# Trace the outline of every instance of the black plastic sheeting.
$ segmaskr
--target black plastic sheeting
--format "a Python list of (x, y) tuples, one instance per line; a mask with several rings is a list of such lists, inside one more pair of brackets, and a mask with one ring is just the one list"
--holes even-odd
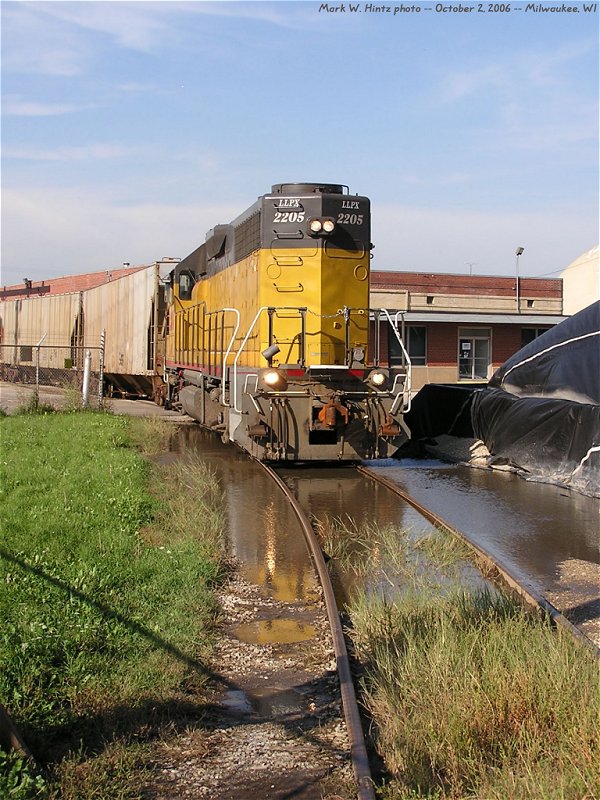
[(488, 385), (483, 383), (477, 386), (470, 384), (466, 386), (454, 384), (427, 384), (419, 391), (413, 399), (410, 411), (405, 414), (404, 419), (411, 432), (411, 439), (416, 440), (433, 438), (444, 434), (460, 437), (472, 438), (474, 434), (471, 417), (471, 405), (474, 392), (483, 389)]
[(507, 465), (531, 478), (566, 485), (585, 494), (600, 497), (600, 406), (558, 399), (517, 397), (500, 389), (487, 389), (472, 394), (471, 417), (475, 436), (482, 440), (491, 454), (491, 465)]
[(444, 385), (428, 385), (417, 394), (406, 420), (414, 439), (424, 439), (446, 434), (462, 437), (474, 437), (483, 441), (490, 453), (490, 465), (508, 465), (528, 478), (564, 485), (588, 495), (600, 497), (600, 302), (597, 302), (537, 338), (506, 361), (496, 372), (486, 387), (467, 387)]
[(554, 397), (581, 403), (600, 404), (600, 301), (589, 306), (535, 339), (507, 360), (495, 373), (489, 382), (490, 387), (503, 389), (513, 395), (531, 397)]

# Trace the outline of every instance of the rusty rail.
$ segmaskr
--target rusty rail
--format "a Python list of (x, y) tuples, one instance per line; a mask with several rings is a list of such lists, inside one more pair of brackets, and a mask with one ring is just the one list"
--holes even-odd
[(0, 703), (0, 744), (6, 751), (13, 750), (18, 752), (25, 757), (32, 765), (36, 765), (35, 759), (26, 744), (21, 733), (4, 706)]
[(375, 800), (373, 782), (350, 668), (350, 664), (336, 600), (324, 557), (311, 524), (294, 495), (289, 488), (273, 469), (263, 462), (258, 462), (280, 488), (290, 503), (300, 523), (323, 589), (326, 608), (332, 634), (344, 714), (350, 742), (350, 753), (357, 784), (359, 800)]
[(488, 566), (496, 570), (505, 584), (530, 605), (540, 610), (548, 616), (554, 624), (559, 625), (565, 629), (578, 641), (600, 657), (600, 648), (543, 596), (531, 588), (527, 588), (510, 573), (506, 568), (502, 566), (483, 548), (472, 541), (452, 525), (417, 501), (393, 482), (376, 473), (372, 470), (362, 466), (356, 466), (357, 471), (384, 486), (414, 508), (424, 517), (434, 525), (452, 534), (463, 542)]

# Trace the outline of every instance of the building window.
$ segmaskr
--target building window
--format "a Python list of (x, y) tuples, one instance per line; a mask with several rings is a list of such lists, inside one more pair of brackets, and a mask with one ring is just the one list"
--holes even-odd
[(521, 347), (525, 346), (544, 333), (550, 329), (550, 327), (540, 327), (536, 328), (521, 328)]
[(465, 328), (459, 330), (459, 380), (487, 380), (490, 361), (490, 334), (489, 329)]
[(407, 349), (412, 365), (422, 366), (426, 365), (427, 343), (426, 330), (426, 326), (408, 326), (407, 331)]
[[(415, 326), (409, 325), (405, 327), (405, 337), (404, 344), (413, 366), (424, 366), (427, 362), (426, 356), (427, 352), (427, 345), (426, 326)], [(402, 353), (400, 345), (394, 332), (390, 328), (389, 341), (389, 360), (390, 366), (397, 366), (402, 364)]]

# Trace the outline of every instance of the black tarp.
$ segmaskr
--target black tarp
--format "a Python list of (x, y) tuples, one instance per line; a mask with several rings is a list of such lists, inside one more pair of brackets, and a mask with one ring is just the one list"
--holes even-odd
[(536, 339), (507, 360), (491, 379), (487, 388), (472, 395), (470, 406), (473, 432), (487, 447), (496, 463), (506, 463), (536, 479), (563, 484), (590, 495), (600, 496), (600, 302), (596, 302)]
[(532, 397), (551, 397), (583, 403), (600, 404), (600, 301), (593, 304), (536, 338), (506, 361), (495, 373), (489, 382), (489, 387), (503, 389), (513, 395)]
[(475, 436), (483, 441), (491, 455), (490, 465), (508, 465), (530, 477), (548, 482), (564, 484), (586, 494), (600, 497), (600, 406), (550, 398), (537, 397), (531, 398), (517, 397), (500, 389), (489, 388), (473, 394), (471, 405), (471, 417)]
[(485, 387), (429, 384), (418, 393), (406, 418), (413, 439), (426, 439), (445, 434), (461, 437), (474, 437), (483, 441), (491, 455), (489, 464), (508, 465), (529, 478), (566, 485), (586, 494), (600, 497), (600, 302), (596, 302), (534, 340), (511, 357), (496, 371)]
[[(413, 399), (410, 411), (405, 414), (405, 420), (411, 432), (411, 438), (415, 440), (431, 438), (445, 434), (460, 437), (473, 437), (470, 407), (473, 393), (479, 388), (473, 385), (441, 384), (426, 384), (416, 395)], [(487, 384), (480, 384), (480, 388), (484, 388)]]

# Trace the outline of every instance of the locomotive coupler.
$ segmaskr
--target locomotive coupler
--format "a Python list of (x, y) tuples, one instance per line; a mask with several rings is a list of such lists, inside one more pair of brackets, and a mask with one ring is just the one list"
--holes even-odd
[(335, 396), (332, 396), (327, 404), (322, 407), (318, 414), (318, 421), (330, 429), (334, 429), (337, 423), (338, 414), (342, 417), (344, 425), (347, 425), (349, 420), (349, 412), (346, 407), (336, 400)]

